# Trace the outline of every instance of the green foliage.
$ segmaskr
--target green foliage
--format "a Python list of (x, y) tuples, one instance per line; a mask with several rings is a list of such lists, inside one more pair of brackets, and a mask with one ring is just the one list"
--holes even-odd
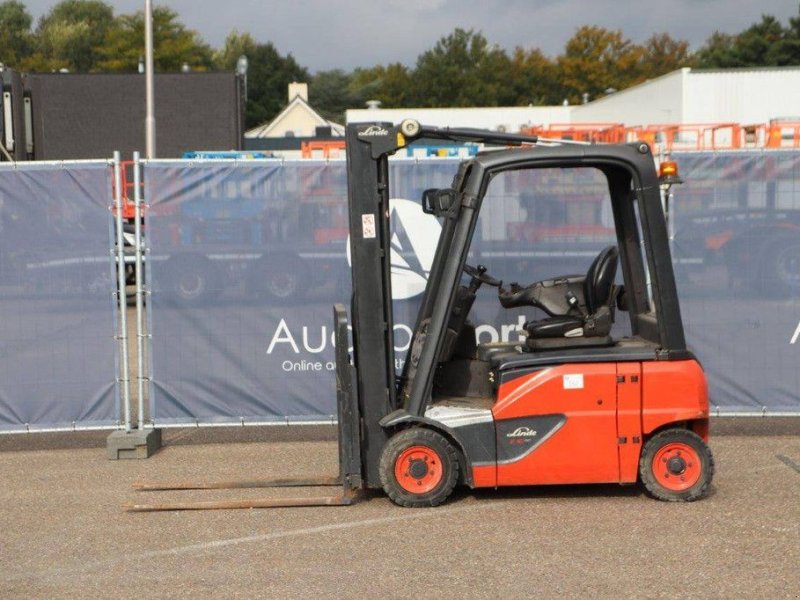
[[(174, 11), (161, 6), (154, 10), (155, 68), (162, 72), (178, 72), (186, 63), (194, 70), (219, 69), (233, 71), (241, 55), (248, 57), (246, 125), (251, 128), (275, 117), (287, 103), (286, 88), (293, 81), (309, 82), (310, 102), (324, 117), (341, 122), (347, 108), (362, 107), (367, 100), (378, 100), (386, 107), (514, 106), (560, 104), (565, 98), (578, 103), (586, 92), (593, 100), (611, 89), (619, 90), (686, 66), (718, 68), (731, 67), (800, 65), (800, 12), (785, 25), (768, 14), (738, 34), (713, 33), (696, 55), (690, 52), (688, 43), (659, 32), (641, 44), (634, 43), (620, 31), (594, 26), (579, 27), (558, 56), (548, 57), (537, 48), (515, 48), (509, 52), (490, 42), (478, 31), (458, 28), (439, 39), (433, 47), (419, 55), (413, 68), (397, 63), (345, 71), (337, 69), (318, 73), (313, 76), (289, 54), (283, 56), (270, 42), (258, 42), (248, 33), (231, 32), (222, 48), (214, 51), (194, 32), (183, 25)], [(73, 72), (110, 71), (115, 72), (136, 71), (144, 52), (144, 17), (142, 12), (115, 16), (111, 5), (101, 0), (62, 0), (40, 19), (35, 30), (31, 32), (32, 18), (20, 0), (6, 0), (0, 3), (0, 60), (22, 71), (51, 71), (65, 68)]]
[(283, 57), (271, 43), (257, 43), (250, 34), (234, 31), (227, 37), (224, 47), (214, 55), (214, 64), (218, 69), (231, 70), (235, 69), (238, 57), (244, 55), (248, 58), (246, 127), (251, 128), (261, 124), (275, 117), (286, 106), (288, 84), (294, 81), (309, 81), (309, 72), (299, 65), (291, 54)]
[(315, 109), (326, 118), (340, 123), (344, 122), (346, 108), (363, 107), (368, 100), (378, 100), (386, 106), (405, 106), (408, 102), (411, 80), (408, 69), (398, 62), (385, 67), (381, 65), (371, 68), (359, 68), (348, 74), (341, 70), (335, 70), (319, 72), (312, 77), (309, 86), (309, 95)]
[(386, 66), (379, 65), (371, 68), (356, 69), (353, 74), (350, 86), (353, 102), (348, 108), (355, 107), (363, 107), (366, 100), (378, 100), (386, 107), (411, 106), (413, 75), (406, 66), (399, 63), (393, 63)]
[[(209, 46), (202, 41), (196, 32), (188, 29), (178, 21), (178, 14), (166, 7), (155, 7), (153, 13), (153, 30), (154, 66), (157, 71), (178, 72), (185, 63), (193, 70), (205, 71), (212, 66), (212, 52)], [(93, 70), (111, 72), (128, 72), (137, 71), (139, 62), (144, 55), (144, 35), (145, 23), (144, 12), (118, 16), (106, 33), (103, 45), (98, 51), (98, 60)]]
[(93, 68), (107, 32), (114, 22), (113, 10), (111, 6), (100, 0), (64, 0), (57, 4), (39, 21), (36, 31), (36, 51), (25, 64), (25, 68), (32, 70), (53, 70), (65, 68), (73, 72), (88, 72)]
[(342, 70), (338, 70), (322, 71), (315, 74), (309, 82), (309, 95), (313, 100), (314, 107), (324, 118), (338, 122), (343, 122), (344, 111), (351, 106), (360, 104), (362, 98), (351, 91), (353, 75), (346, 73)]
[(559, 71), (555, 62), (543, 54), (538, 48), (528, 51), (518, 46), (514, 50), (510, 60), (510, 68), (506, 87), (508, 95), (502, 99), (502, 104), (511, 106), (532, 105), (548, 105), (559, 104), (565, 96), (565, 90), (559, 76)]
[(504, 91), (510, 67), (510, 62), (505, 52), (496, 45), (491, 46), (482, 34), (457, 28), (453, 33), (439, 40), (433, 48), (418, 57), (413, 78), (413, 86), (410, 100), (420, 106), (434, 107), (497, 106)]
[(24, 4), (15, 0), (9, 0), (0, 4), (0, 58), (7, 66), (16, 67), (33, 53), (34, 39), (31, 29), (32, 19)]
[(735, 40), (735, 36), (715, 31), (709, 38), (706, 43), (698, 52), (696, 56), (698, 66), (705, 68), (724, 68), (736, 66), (734, 56)]
[(564, 53), (557, 60), (566, 94), (570, 102), (579, 102), (584, 93), (588, 93), (591, 100), (602, 95), (609, 89), (619, 90), (644, 80), (644, 49), (625, 38), (619, 30), (613, 31), (593, 26), (582, 26), (567, 42)]
[(761, 21), (752, 25), (738, 34), (732, 35), (716, 32), (710, 36), (706, 43), (697, 53), (697, 65), (706, 68), (719, 68), (800, 65), (800, 12), (797, 17), (791, 18), (787, 27), (783, 26), (774, 16), (762, 15)]
[(668, 73), (683, 67), (693, 66), (694, 58), (690, 51), (688, 42), (674, 39), (667, 33), (655, 33), (644, 44), (645, 53), (642, 64), (644, 77), (648, 79), (654, 78)]

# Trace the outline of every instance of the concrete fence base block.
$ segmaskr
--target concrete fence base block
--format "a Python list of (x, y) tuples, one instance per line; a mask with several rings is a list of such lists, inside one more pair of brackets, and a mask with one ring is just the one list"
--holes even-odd
[(142, 430), (133, 430), (129, 432), (122, 430), (112, 432), (107, 439), (107, 452), (109, 460), (135, 459), (146, 459), (156, 453), (162, 444), (162, 437), (160, 429), (146, 429)]

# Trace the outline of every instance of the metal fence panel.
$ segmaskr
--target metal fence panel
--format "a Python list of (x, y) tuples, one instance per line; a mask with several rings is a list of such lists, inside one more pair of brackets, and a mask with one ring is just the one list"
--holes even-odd
[(109, 260), (112, 245), (110, 204), (111, 184), (109, 164), (105, 162), (0, 164), (0, 359), (0, 432), (116, 427), (119, 421), (119, 406), (115, 383), (115, 326), (113, 262)]
[[(327, 420), (335, 414), (330, 304), (349, 298), (350, 277), (346, 255), (347, 226), (346, 173), (344, 161), (260, 161), (216, 162), (159, 161), (146, 163), (147, 232), (153, 368), (150, 412), (156, 425), (248, 423)], [(697, 242), (683, 218), (690, 212), (684, 199), (699, 189), (729, 188), (731, 174), (723, 169), (702, 183), (689, 183), (675, 190), (672, 221), (682, 304), (689, 342), (706, 367), (711, 387), (711, 400), (720, 412), (797, 411), (799, 392), (790, 354), (796, 346), (780, 342), (775, 332), (794, 334), (798, 318), (795, 296), (789, 293), (778, 298), (728, 287), (732, 279), (721, 273), (718, 259), (685, 250)], [(523, 284), (558, 275), (584, 273), (601, 248), (615, 243), (607, 186), (599, 173), (590, 169), (506, 173), (492, 181), (470, 252), (471, 264), (485, 264), (493, 276)], [(397, 368), (402, 364), (439, 229), (435, 219), (420, 212), (419, 199), (424, 188), (450, 186), (458, 160), (397, 160), (390, 163), (393, 236), (393, 282)], [(542, 317), (535, 309), (502, 310), (492, 290), (483, 290), (473, 308), (479, 341), (516, 339), (525, 320)], [(685, 178), (701, 177), (712, 158), (680, 156)], [(626, 313), (619, 312), (613, 335), (622, 337), (630, 331)], [(761, 189), (752, 182), (759, 170), (754, 166), (743, 170), (741, 185)], [(777, 184), (779, 206), (789, 203), (787, 183)], [(707, 207), (714, 215), (723, 210), (718, 202)], [(786, 271), (794, 265), (789, 253), (783, 261)], [(765, 158), (760, 154), (748, 156), (754, 165)], [(731, 271), (740, 276), (741, 266), (734, 262)], [(798, 172), (781, 162), (782, 172)], [(781, 231), (791, 237), (787, 219)], [(752, 347), (742, 343), (743, 330)]]
[(688, 343), (703, 363), (709, 382), (711, 402), (723, 413), (800, 413), (800, 371), (797, 367), (800, 356), (800, 159), (800, 151), (747, 152), (674, 154), (686, 183), (675, 187), (671, 204), (674, 259)]
[[(330, 420), (335, 414), (331, 305), (350, 296), (350, 277), (346, 254), (348, 230), (345, 162), (305, 161), (285, 163), (277, 161), (213, 162), (159, 161), (145, 163), (146, 228), (149, 251), (146, 263), (152, 294), (149, 304), (152, 358), (151, 414), (156, 425), (191, 423), (240, 423)], [(440, 161), (433, 166), (412, 161), (391, 167), (394, 193), (417, 199), (425, 187), (450, 185), (456, 161)]]

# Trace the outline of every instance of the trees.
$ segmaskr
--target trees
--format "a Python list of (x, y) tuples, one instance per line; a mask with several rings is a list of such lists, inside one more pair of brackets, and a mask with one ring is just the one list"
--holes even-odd
[(683, 67), (692, 66), (694, 60), (689, 48), (689, 42), (682, 40), (675, 40), (667, 33), (656, 33), (646, 40), (643, 46), (645, 52), (642, 63), (643, 70), (642, 75), (648, 79), (657, 77)]
[[(510, 106), (559, 104), (566, 98), (579, 103), (584, 93), (595, 99), (612, 89), (620, 90), (644, 80), (654, 78), (684, 66), (729, 67), (800, 65), (800, 12), (785, 25), (768, 15), (737, 34), (713, 33), (696, 55), (691, 52), (687, 42), (659, 32), (637, 45), (618, 31), (590, 25), (578, 28), (558, 56), (550, 57), (537, 48), (514, 48), (508, 51), (491, 42), (479, 31), (456, 28), (418, 56), (413, 67), (395, 63), (345, 71), (338, 69), (311, 74), (289, 54), (283, 56), (271, 43), (257, 41), (248, 33), (231, 32), (222, 48), (214, 51), (193, 31), (186, 28), (174, 11), (160, 6), (154, 10), (155, 67), (160, 71), (180, 71), (185, 62), (194, 70), (217, 69), (234, 70), (241, 54), (249, 58), (247, 117), (248, 128), (273, 117), (286, 105), (286, 86), (294, 80), (309, 82), (312, 103), (327, 119), (342, 120), (345, 109), (363, 106), (368, 99), (379, 100), (386, 107)], [(62, 0), (38, 21), (35, 31), (31, 31), (32, 20), (21, 0), (0, 0), (0, 60), (22, 71), (51, 71), (64, 68), (74, 72), (107, 71), (135, 71), (144, 53), (144, 15), (140, 13), (115, 16), (111, 5), (102, 0)]]
[(246, 128), (254, 127), (276, 116), (286, 104), (286, 96), (288, 84), (294, 81), (308, 81), (309, 73), (305, 68), (299, 65), (291, 54), (284, 57), (277, 50), (272, 43), (257, 43), (250, 34), (234, 31), (227, 37), (224, 47), (214, 56), (214, 64), (217, 69), (234, 70), (239, 56), (244, 55), (248, 58)]
[(9, 0), (0, 4), (0, 58), (7, 66), (18, 67), (24, 59), (28, 58), (33, 53), (34, 39), (31, 31), (32, 19), (23, 3), (14, 0)]
[(346, 109), (364, 103), (359, 96), (360, 90), (353, 90), (352, 85), (354, 75), (347, 73), (340, 69), (321, 71), (312, 76), (309, 85), (309, 94), (313, 101), (314, 108), (325, 118), (334, 121), (343, 122), (344, 113)]
[[(177, 72), (187, 63), (192, 70), (206, 70), (212, 66), (212, 52), (210, 47), (202, 41), (196, 32), (188, 29), (178, 21), (178, 14), (166, 7), (156, 7), (153, 12), (153, 28), (154, 66), (158, 71)], [(143, 11), (132, 14), (119, 16), (107, 30), (103, 44), (97, 51), (98, 59), (92, 70), (117, 72), (126, 71), (136, 71), (140, 60), (144, 55), (144, 33), (145, 21)]]
[[(0, 5), (0, 48), (4, 49), (2, 56), (13, 56), (17, 69), (31, 71), (51, 71), (66, 69), (72, 72), (117, 71), (135, 71), (144, 52), (144, 16), (142, 12), (115, 17), (111, 6), (100, 0), (64, 0), (56, 5), (39, 21), (35, 33), (30, 33), (30, 19), (21, 3), (11, 0)], [(188, 30), (178, 19), (177, 13), (165, 7), (156, 7), (153, 14), (155, 58), (156, 68), (165, 71), (178, 71), (185, 62), (194, 69), (206, 69), (211, 67), (211, 50), (194, 31)]]
[(762, 15), (761, 21), (752, 25), (738, 34), (732, 35), (716, 32), (710, 36), (706, 43), (697, 53), (697, 66), (708, 68), (752, 67), (757, 66), (779, 66), (800, 65), (800, 13), (798, 16), (790, 19), (788, 27), (784, 27), (774, 16)]
[(790, 18), (788, 27), (784, 28), (784, 34), (781, 40), (777, 42), (773, 50), (776, 62), (781, 65), (800, 65), (800, 7), (798, 10), (798, 16)]
[(320, 73), (312, 80), (311, 91), (314, 105), (322, 108), (326, 115), (335, 118), (348, 107), (360, 107), (368, 99), (380, 100), (385, 106), (399, 107), (406, 106), (436, 107), (459, 106), (512, 106), (558, 104), (565, 98), (577, 103), (584, 92), (596, 97), (605, 93), (609, 88), (622, 89), (647, 78), (655, 77), (691, 63), (688, 42), (674, 39), (666, 33), (655, 34), (640, 46), (623, 37), (622, 32), (587, 26), (578, 29), (568, 42), (563, 53), (553, 60), (538, 49), (514, 48), (510, 55), (497, 45), (491, 45), (481, 33), (471, 30), (457, 29), (437, 41), (433, 48), (419, 55), (414, 69), (398, 64), (359, 69), (350, 74), (339, 71)]
[(643, 80), (645, 51), (642, 47), (634, 44), (618, 30), (610, 30), (594, 26), (584, 26), (579, 28), (567, 42), (564, 53), (557, 58), (557, 63), (561, 73), (561, 80), (568, 98), (572, 102), (579, 102), (585, 92), (592, 99), (604, 94), (609, 89), (619, 90)]
[(418, 57), (414, 73), (410, 100), (419, 106), (439, 107), (452, 106), (497, 106), (504, 90), (510, 70), (510, 62), (504, 51), (497, 45), (491, 46), (482, 34), (457, 28), (453, 33), (440, 39), (432, 49), (425, 52)]
[(363, 69), (356, 69), (353, 74), (350, 85), (353, 103), (352, 107), (363, 107), (366, 100), (379, 100), (383, 105), (392, 107), (401, 106), (412, 106), (413, 78), (409, 68), (399, 63), (393, 63), (386, 66), (379, 65), (371, 68)]
[(100, 0), (63, 0), (52, 8), (39, 22), (36, 29), (36, 50), (24, 65), (26, 69), (43, 71), (65, 69), (76, 72), (88, 72), (94, 67), (100, 48), (103, 44), (106, 34), (114, 21), (113, 8)]
[(508, 97), (503, 99), (505, 105), (551, 105), (561, 103), (565, 96), (565, 92), (556, 63), (545, 55), (537, 48), (527, 51), (520, 47), (516, 47), (510, 59), (509, 78), (507, 82), (508, 90)]

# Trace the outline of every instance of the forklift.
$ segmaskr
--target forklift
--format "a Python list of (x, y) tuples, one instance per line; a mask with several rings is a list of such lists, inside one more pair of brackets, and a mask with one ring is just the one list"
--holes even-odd
[[(431, 507), (445, 502), (458, 484), (473, 488), (576, 484), (640, 484), (648, 495), (663, 501), (694, 501), (708, 495), (715, 465), (709, 446), (709, 411), (706, 379), (700, 363), (686, 347), (661, 197), (662, 186), (679, 182), (674, 162), (665, 163), (661, 181), (649, 145), (642, 142), (616, 145), (592, 144), (481, 130), (428, 127), (410, 119), (396, 125), (381, 122), (348, 124), (346, 136), (352, 287), (352, 362), (348, 350), (348, 318), (344, 305), (334, 305), (340, 473), (337, 477), (219, 482), (139, 483), (136, 490), (204, 489), (326, 485), (341, 486), (341, 494), (239, 501), (129, 504), (130, 511), (330, 505), (347, 505), (364, 489), (382, 489), (393, 502), (404, 507)], [(607, 182), (617, 242), (597, 254), (584, 275), (564, 275), (526, 285), (511, 284), (508, 289), (482, 266), (466, 263), (489, 182), (506, 171), (595, 168)], [(402, 372), (396, 373), (390, 259), (389, 156), (417, 139), (506, 145), (463, 160), (450, 188), (424, 191), (422, 209), (440, 220), (442, 227)], [(478, 344), (469, 315), (477, 293), (483, 286), (496, 288), (501, 307), (538, 307), (547, 317), (524, 324), (524, 340)], [(614, 339), (611, 331), (617, 310), (629, 315), (631, 335)]]

